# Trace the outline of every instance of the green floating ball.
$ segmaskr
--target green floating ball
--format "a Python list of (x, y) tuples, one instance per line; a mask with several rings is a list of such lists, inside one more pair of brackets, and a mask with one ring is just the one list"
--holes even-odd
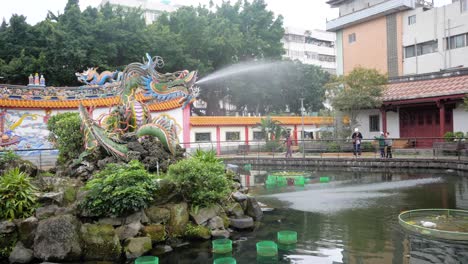
[(257, 252), (257, 254), (258, 256), (267, 257), (277, 256), (278, 252), (278, 248), (276, 243), (273, 241), (261, 241), (256, 244)]
[(223, 257), (225, 258), (221, 258), (215, 259), (213, 263), (216, 264), (237, 264), (236, 259), (235, 259), (231, 257)]
[(232, 241), (229, 239), (217, 239), (212, 241), (213, 251), (213, 253), (221, 254), (231, 252), (232, 250)]
[(325, 182), (329, 182), (330, 178), (328, 177), (320, 177), (319, 181), (323, 183)]
[(297, 243), (297, 232), (295, 231), (291, 231), (285, 230), (283, 231), (279, 231), (277, 234), (277, 238), (279, 243), (284, 244), (292, 244)]
[(159, 264), (159, 260), (158, 257), (152, 256), (144, 256), (136, 259), (134, 263), (137, 264)]

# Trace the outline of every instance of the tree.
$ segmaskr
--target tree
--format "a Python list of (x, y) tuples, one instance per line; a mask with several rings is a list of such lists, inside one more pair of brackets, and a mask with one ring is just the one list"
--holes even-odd
[(376, 69), (354, 68), (348, 75), (335, 77), (329, 84), (329, 92), (330, 98), (333, 108), (345, 112), (345, 114), (349, 115), (351, 128), (352, 127), (358, 126), (356, 118), (359, 111), (363, 109), (371, 109), (380, 107), (382, 103), (381, 97), (384, 89), (384, 85), (387, 81), (387, 76), (380, 74)]
[(257, 123), (255, 127), (257, 127), (261, 129), (261, 131), (264, 135), (265, 140), (268, 141), (273, 140), (278, 141), (283, 133), (286, 129), (280, 125), (282, 123), (277, 120), (273, 120), (270, 116), (265, 117), (267, 118), (262, 118), (259, 123)]
[(77, 158), (84, 149), (84, 136), (81, 131), (81, 120), (78, 113), (73, 113), (69, 112), (55, 115), (50, 118), (47, 124), (47, 128), (51, 133), (49, 136), (49, 140), (55, 143), (59, 149), (59, 153), (58, 162), (63, 164), (70, 160)]

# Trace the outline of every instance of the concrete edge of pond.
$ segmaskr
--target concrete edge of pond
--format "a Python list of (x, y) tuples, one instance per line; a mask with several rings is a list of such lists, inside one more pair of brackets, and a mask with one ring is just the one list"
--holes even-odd
[(255, 165), (278, 166), (293, 166), (328, 167), (355, 167), (378, 168), (412, 168), (435, 169), (449, 169), (461, 171), (468, 171), (468, 160), (446, 159), (429, 159), (417, 158), (413, 159), (407, 158), (388, 159), (372, 158), (292, 158), (288, 158), (244, 157), (226, 157), (222, 159), (227, 163), (232, 163), (241, 165), (250, 164)]

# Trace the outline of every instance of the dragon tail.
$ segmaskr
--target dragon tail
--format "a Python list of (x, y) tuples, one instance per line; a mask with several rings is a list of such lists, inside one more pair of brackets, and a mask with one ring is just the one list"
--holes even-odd
[(174, 156), (177, 145), (178, 145), (177, 128), (173, 121), (165, 115), (161, 115), (152, 122), (154, 123), (144, 125), (139, 128), (137, 132), (137, 137), (148, 136), (152, 136), (158, 138), (165, 148), (167, 148)]

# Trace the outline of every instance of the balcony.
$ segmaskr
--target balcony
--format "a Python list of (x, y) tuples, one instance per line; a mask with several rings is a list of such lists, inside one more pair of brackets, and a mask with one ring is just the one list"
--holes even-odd
[(326, 27), (327, 31), (335, 31), (357, 24), (374, 19), (374, 18), (409, 9), (412, 9), (416, 7), (419, 1), (417, 0), (389, 0), (391, 1), (386, 1), (355, 12), (335, 19), (327, 22)]

